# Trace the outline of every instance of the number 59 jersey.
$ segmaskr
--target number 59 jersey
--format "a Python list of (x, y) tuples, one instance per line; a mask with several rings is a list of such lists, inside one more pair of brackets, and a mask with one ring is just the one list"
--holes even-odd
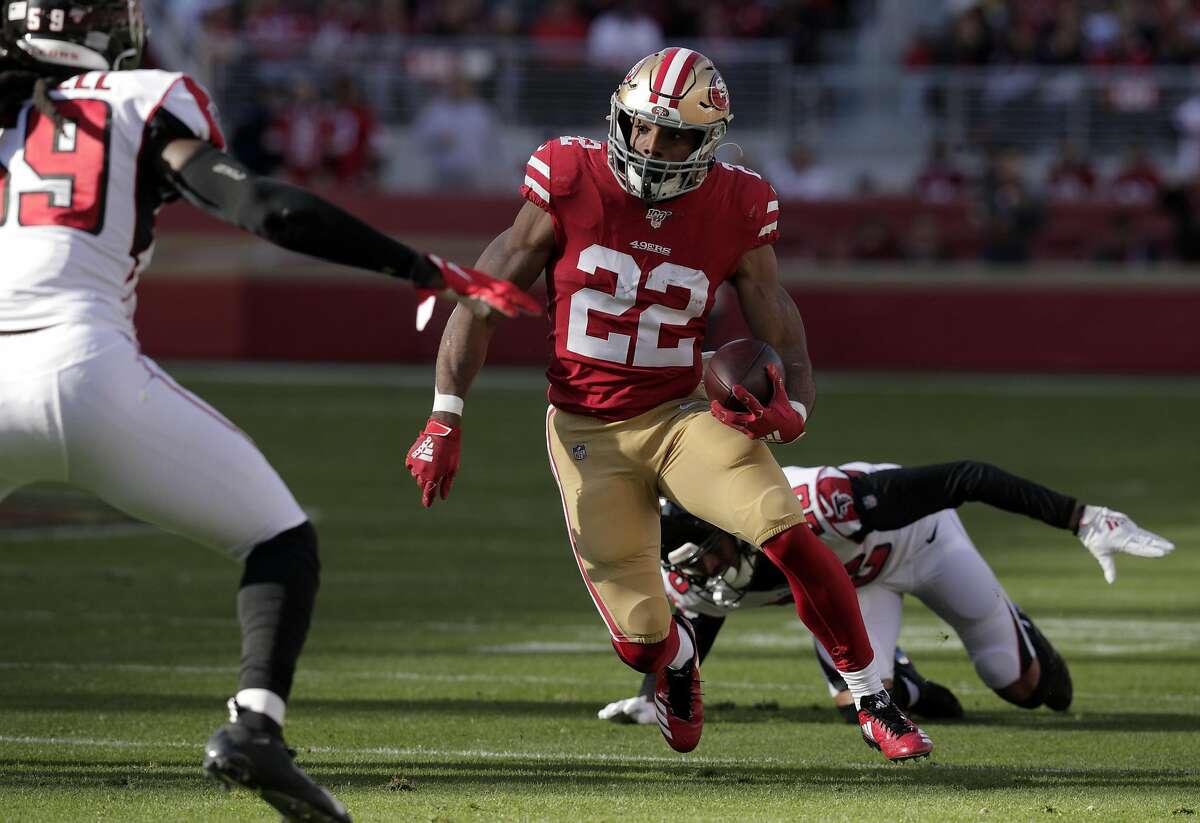
[(557, 244), (546, 273), (554, 357), (547, 372), (550, 403), (566, 412), (622, 421), (694, 392), (701, 375), (701, 343), (718, 286), (733, 274), (741, 257), (753, 248), (776, 241), (778, 234), (778, 199), (771, 186), (752, 170), (717, 162), (701, 186), (676, 198), (648, 204), (624, 191), (608, 166), (607, 150), (603, 143), (579, 137), (560, 137), (541, 145), (528, 161), (521, 195), (552, 215)]
[(166, 198), (156, 160), (148, 150), (151, 123), (160, 110), (170, 113), (191, 135), (223, 148), (224, 142), (206, 91), (186, 75), (150, 70), (84, 73), (63, 81), (49, 93), (64, 121), (61, 130), (29, 102), (22, 109), (14, 127), (0, 130), (0, 248), (5, 262), (0, 272), (0, 331), (28, 330), (66, 323), (116, 328), (132, 334), (136, 284), (152, 253), (154, 215)]

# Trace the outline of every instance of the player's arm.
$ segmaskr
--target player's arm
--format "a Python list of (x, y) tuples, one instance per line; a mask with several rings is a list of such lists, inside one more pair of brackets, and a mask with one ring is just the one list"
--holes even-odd
[[(446, 499), (457, 471), (461, 442), (461, 424), (463, 403), (475, 378), (482, 367), (496, 323), (495, 315), (480, 317), (458, 305), (451, 316), (441, 338), (435, 369), (435, 404), (428, 423), (409, 452), (406, 464), (422, 491), (423, 506), (431, 507), (435, 494)], [(478, 259), (477, 266), (495, 273), (498, 278), (524, 290), (533, 285), (544, 270), (556, 246), (556, 236), (552, 216), (528, 201), (519, 212), (512, 226), (493, 240)]]
[[(210, 143), (186, 136), (166, 140), (161, 151), (162, 173), (168, 185), (194, 205), (217, 218), (252, 233), (280, 247), (336, 263), (377, 272), (412, 281), (420, 289), (432, 292), (451, 290), (455, 299), (477, 300), (512, 316), (519, 310), (538, 312), (538, 305), (508, 284), (498, 284), (483, 273), (466, 271), (433, 255), (423, 255), (381, 232), (311, 192), (255, 173)], [(487, 311), (477, 304), (476, 310)]]
[(771, 403), (765, 407), (741, 387), (735, 387), (734, 395), (750, 409), (749, 414), (736, 414), (714, 404), (713, 413), (723, 422), (753, 437), (779, 442), (790, 442), (803, 434), (805, 421), (815, 402), (815, 386), (802, 318), (794, 302), (779, 280), (777, 259), (771, 245), (762, 245), (746, 253), (738, 263), (733, 279), (745, 319), (753, 335), (773, 347), (783, 360), (785, 373), (779, 376), (772, 367), (767, 367), (776, 388)]

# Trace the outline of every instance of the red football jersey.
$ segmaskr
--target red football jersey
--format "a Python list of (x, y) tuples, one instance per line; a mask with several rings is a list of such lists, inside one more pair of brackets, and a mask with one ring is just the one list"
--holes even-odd
[(565, 411), (610, 420), (629, 419), (667, 401), (688, 396), (699, 383), (702, 369), (700, 345), (718, 286), (732, 275), (740, 258), (748, 251), (778, 238), (778, 199), (772, 187), (752, 170), (717, 162), (699, 189), (650, 206), (622, 189), (607, 164), (606, 145), (581, 137), (560, 137), (539, 146), (527, 164), (522, 196), (552, 215), (558, 244), (546, 270), (553, 355), (548, 371), (550, 403)]

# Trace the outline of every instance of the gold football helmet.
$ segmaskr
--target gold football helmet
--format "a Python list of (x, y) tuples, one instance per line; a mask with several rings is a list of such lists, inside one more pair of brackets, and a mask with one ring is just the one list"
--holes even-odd
[[(711, 60), (698, 52), (683, 47), (670, 47), (642, 59), (631, 68), (611, 98), (608, 144), (608, 163), (621, 186), (631, 194), (650, 203), (677, 196), (701, 186), (711, 168), (716, 150), (732, 118), (729, 95), (724, 81)], [(660, 126), (699, 131), (700, 139), (697, 147), (684, 161), (672, 162), (641, 156), (632, 150), (631, 131), (634, 117)]]

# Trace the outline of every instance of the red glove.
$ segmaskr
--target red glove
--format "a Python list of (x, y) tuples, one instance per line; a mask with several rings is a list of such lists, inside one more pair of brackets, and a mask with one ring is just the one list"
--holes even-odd
[(427, 258), (440, 270), (445, 288), (441, 291), (433, 289), (417, 289), (422, 305), (418, 312), (417, 329), (422, 330), (431, 313), (432, 305), (429, 301), (440, 294), (464, 302), (474, 300), (514, 318), (520, 313), (536, 315), (543, 313), (541, 305), (531, 297), (509, 281), (500, 280), (480, 271), (463, 267), (430, 253)]
[(422, 505), (427, 508), (432, 506), (435, 492), (440, 492), (441, 499), (447, 498), (459, 466), (461, 447), (461, 429), (430, 418), (409, 451), (405, 464), (422, 491)]
[(804, 434), (806, 415), (803, 404), (788, 400), (782, 375), (773, 363), (765, 367), (774, 386), (771, 402), (764, 408), (758, 400), (741, 385), (735, 385), (732, 390), (734, 397), (748, 409), (748, 413), (738, 413), (727, 408), (716, 401), (711, 402), (711, 413), (722, 423), (736, 429), (752, 439), (759, 439), (775, 443), (790, 443)]

